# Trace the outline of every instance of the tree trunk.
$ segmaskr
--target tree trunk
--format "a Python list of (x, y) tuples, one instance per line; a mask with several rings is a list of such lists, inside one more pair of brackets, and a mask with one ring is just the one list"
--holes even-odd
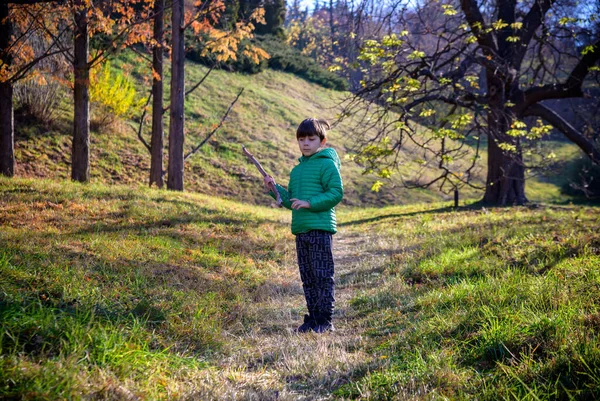
[[(0, 82), (0, 174), (10, 177), (14, 175), (15, 162), (14, 157), (14, 135), (13, 104), (12, 100), (13, 96), (13, 91), (12, 82)], [(9, 12), (8, 3), (3, 1), (0, 4), (0, 51), (3, 57), (0, 63), (10, 67), (11, 63), (11, 58), (8, 52), (9, 43), (12, 32), (12, 26), (11, 22), (8, 18)]]
[[(503, 82), (488, 72), (487, 77), (490, 110), (488, 114), (488, 168), (486, 186), (483, 202), (489, 204), (500, 206), (515, 205), (520, 205), (527, 202), (525, 195), (525, 170), (519, 140), (506, 134), (513, 120), (505, 105), (508, 100), (505, 95), (506, 91)], [(499, 145), (501, 144), (513, 145), (516, 149), (515, 151), (504, 150)]]
[[(74, 41), (74, 127), (72, 149), (72, 160), (71, 179), (81, 182), (87, 182), (89, 179), (89, 131), (90, 127), (89, 114), (89, 67), (88, 62), (89, 46), (87, 9), (83, 8), (76, 11), (75, 17), (76, 29)], [(81, 6), (83, 2), (79, 1), (76, 5)]]
[(163, 47), (164, 25), (164, 0), (155, 0), (154, 7), (154, 38), (156, 42), (153, 52), (153, 81), (152, 94), (153, 98), (152, 113), (151, 159), (150, 178), (150, 186), (156, 184), (158, 188), (162, 188), (164, 184), (163, 177), (163, 158), (164, 138), (163, 115)]
[(183, 190), (184, 160), (183, 148), (184, 144), (184, 43), (183, 29), (184, 21), (183, 7), (184, 5), (183, 0), (173, 0), (172, 11), (172, 71), (170, 100), (171, 98), (169, 137), (169, 159), (167, 188), (173, 190)]
[(332, 49), (332, 55), (338, 54), (337, 53), (337, 47), (335, 39), (336, 34), (335, 30), (334, 21), (334, 17), (333, 12), (334, 14), (333, 0), (329, 0), (329, 18), (330, 38)]

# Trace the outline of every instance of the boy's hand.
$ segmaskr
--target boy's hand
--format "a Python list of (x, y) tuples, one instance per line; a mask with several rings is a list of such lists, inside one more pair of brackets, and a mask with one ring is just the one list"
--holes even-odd
[(308, 209), (310, 208), (310, 204), (308, 201), (300, 200), (295, 198), (291, 198), (290, 201), (292, 202), (291, 207), (293, 209), (298, 210), (302, 208), (306, 208)]
[(276, 183), (273, 177), (272, 177), (268, 175), (263, 177), (265, 189), (267, 193), (269, 192), (275, 187)]

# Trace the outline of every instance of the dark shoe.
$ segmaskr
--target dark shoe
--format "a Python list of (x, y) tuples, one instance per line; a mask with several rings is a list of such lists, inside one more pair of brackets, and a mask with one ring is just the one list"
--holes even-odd
[(331, 322), (327, 322), (322, 324), (318, 324), (313, 327), (313, 331), (316, 333), (334, 332), (336, 330)]
[(331, 332), (336, 331), (332, 323), (332, 319), (330, 314), (324, 314), (326, 315), (319, 314), (315, 314), (315, 323), (312, 329), (317, 333)]
[(315, 321), (312, 316), (311, 316), (307, 314), (305, 315), (304, 316), (304, 320), (303, 324), (299, 326), (296, 330), (296, 332), (301, 333), (306, 333), (312, 330), (315, 325)]

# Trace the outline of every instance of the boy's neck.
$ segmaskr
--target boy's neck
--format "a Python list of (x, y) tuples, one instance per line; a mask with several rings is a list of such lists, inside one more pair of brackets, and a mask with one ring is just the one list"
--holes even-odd
[(322, 149), (323, 151), (323, 148), (319, 148), (316, 152), (315, 150), (315, 153), (312, 154), (307, 156), (306, 155), (302, 155), (302, 157), (307, 158), (309, 158), (315, 155), (321, 151)]

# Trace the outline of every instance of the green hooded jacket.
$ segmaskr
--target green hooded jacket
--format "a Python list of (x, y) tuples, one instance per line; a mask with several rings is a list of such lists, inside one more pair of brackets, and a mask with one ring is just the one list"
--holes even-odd
[[(292, 220), (291, 231), (295, 235), (313, 230), (321, 230), (333, 233), (337, 233), (335, 207), (343, 198), (343, 186), (340, 171), (341, 163), (336, 151), (331, 148), (325, 148), (308, 157), (304, 156), (299, 158), (299, 164), (294, 167), (290, 174), (288, 189), (278, 184), (277, 189), (282, 199), (282, 205), (292, 211)], [(310, 205), (310, 209), (291, 210), (291, 198), (308, 201)]]

